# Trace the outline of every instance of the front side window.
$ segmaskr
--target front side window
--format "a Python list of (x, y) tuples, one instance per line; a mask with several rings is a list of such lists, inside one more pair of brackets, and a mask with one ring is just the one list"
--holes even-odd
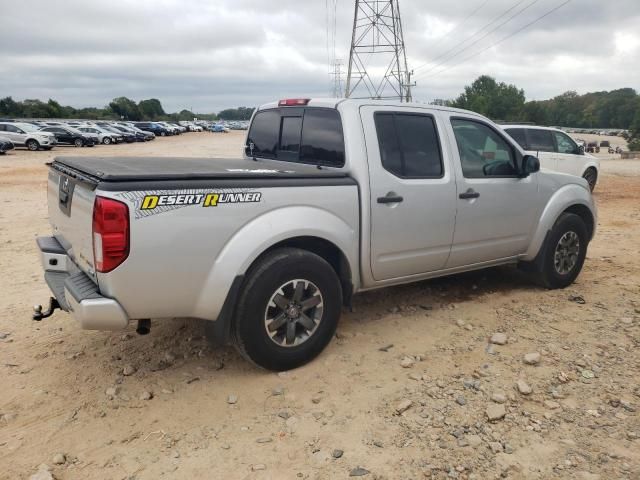
[(555, 152), (555, 146), (552, 134), (552, 132), (548, 130), (534, 129), (528, 129), (527, 132), (529, 150), (533, 151), (546, 152)]
[(336, 167), (344, 167), (345, 157), (344, 141), (339, 113), (335, 110), (318, 108), (286, 108), (260, 111), (254, 116), (247, 139), (246, 151), (247, 155), (278, 160)]
[(419, 114), (386, 112), (378, 112), (375, 116), (375, 121), (379, 144), (382, 165), (387, 171), (401, 178), (440, 178), (443, 174), (443, 167), (442, 156), (437, 132), (433, 117)]
[(452, 119), (452, 123), (460, 158), (463, 173), (466, 178), (505, 177), (517, 176), (517, 170), (515, 166), (515, 156), (513, 148), (506, 140), (493, 129), (481, 122), (463, 119)]
[(580, 151), (577, 145), (568, 135), (560, 132), (553, 132), (558, 148), (558, 153), (567, 154), (576, 154)]

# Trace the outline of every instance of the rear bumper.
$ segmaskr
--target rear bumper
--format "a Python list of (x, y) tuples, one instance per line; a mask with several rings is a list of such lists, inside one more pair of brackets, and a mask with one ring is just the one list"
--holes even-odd
[(129, 322), (129, 318), (120, 304), (114, 299), (105, 297), (101, 295), (97, 284), (87, 275), (81, 271), (54, 237), (38, 237), (37, 242), (43, 267), (45, 272), (44, 277), (53, 295), (58, 301), (62, 309), (71, 313), (83, 329), (112, 331), (124, 329)]

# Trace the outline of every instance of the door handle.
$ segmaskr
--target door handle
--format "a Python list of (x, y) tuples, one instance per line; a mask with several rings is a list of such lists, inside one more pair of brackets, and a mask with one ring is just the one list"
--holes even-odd
[(382, 204), (400, 203), (404, 201), (402, 196), (389, 195), (382, 197), (377, 198), (377, 203)]
[(478, 198), (480, 197), (480, 193), (475, 191), (474, 190), (470, 188), (466, 192), (459, 194), (459, 198), (461, 199), (465, 199), (465, 200)]

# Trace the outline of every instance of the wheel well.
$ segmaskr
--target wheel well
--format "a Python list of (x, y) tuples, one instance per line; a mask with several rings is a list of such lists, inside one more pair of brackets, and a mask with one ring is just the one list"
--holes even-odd
[(595, 166), (591, 166), (587, 168), (583, 174), (583, 178), (587, 173), (587, 172), (592, 171), (596, 173), (596, 179), (598, 175), (598, 171)]
[(275, 249), (283, 247), (290, 247), (308, 251), (314, 253), (322, 258), (330, 264), (338, 276), (340, 280), (343, 293), (343, 301), (344, 305), (350, 306), (351, 299), (353, 292), (352, 271), (345, 255), (336, 245), (329, 241), (318, 237), (306, 236), (289, 238), (272, 246), (266, 251), (261, 256)]
[(573, 205), (565, 210), (563, 213), (571, 213), (577, 215), (582, 218), (585, 223), (587, 227), (590, 238), (594, 237), (593, 236), (595, 226), (594, 223), (594, 218), (589, 208), (583, 205)]

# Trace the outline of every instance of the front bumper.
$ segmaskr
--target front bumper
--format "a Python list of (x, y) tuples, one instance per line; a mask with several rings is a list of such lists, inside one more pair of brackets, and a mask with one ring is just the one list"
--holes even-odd
[(54, 296), (62, 309), (72, 314), (83, 329), (115, 331), (123, 329), (129, 324), (129, 319), (124, 309), (115, 299), (105, 297), (101, 295), (97, 284), (75, 264), (55, 237), (38, 237), (37, 242), (43, 267), (45, 280)]

